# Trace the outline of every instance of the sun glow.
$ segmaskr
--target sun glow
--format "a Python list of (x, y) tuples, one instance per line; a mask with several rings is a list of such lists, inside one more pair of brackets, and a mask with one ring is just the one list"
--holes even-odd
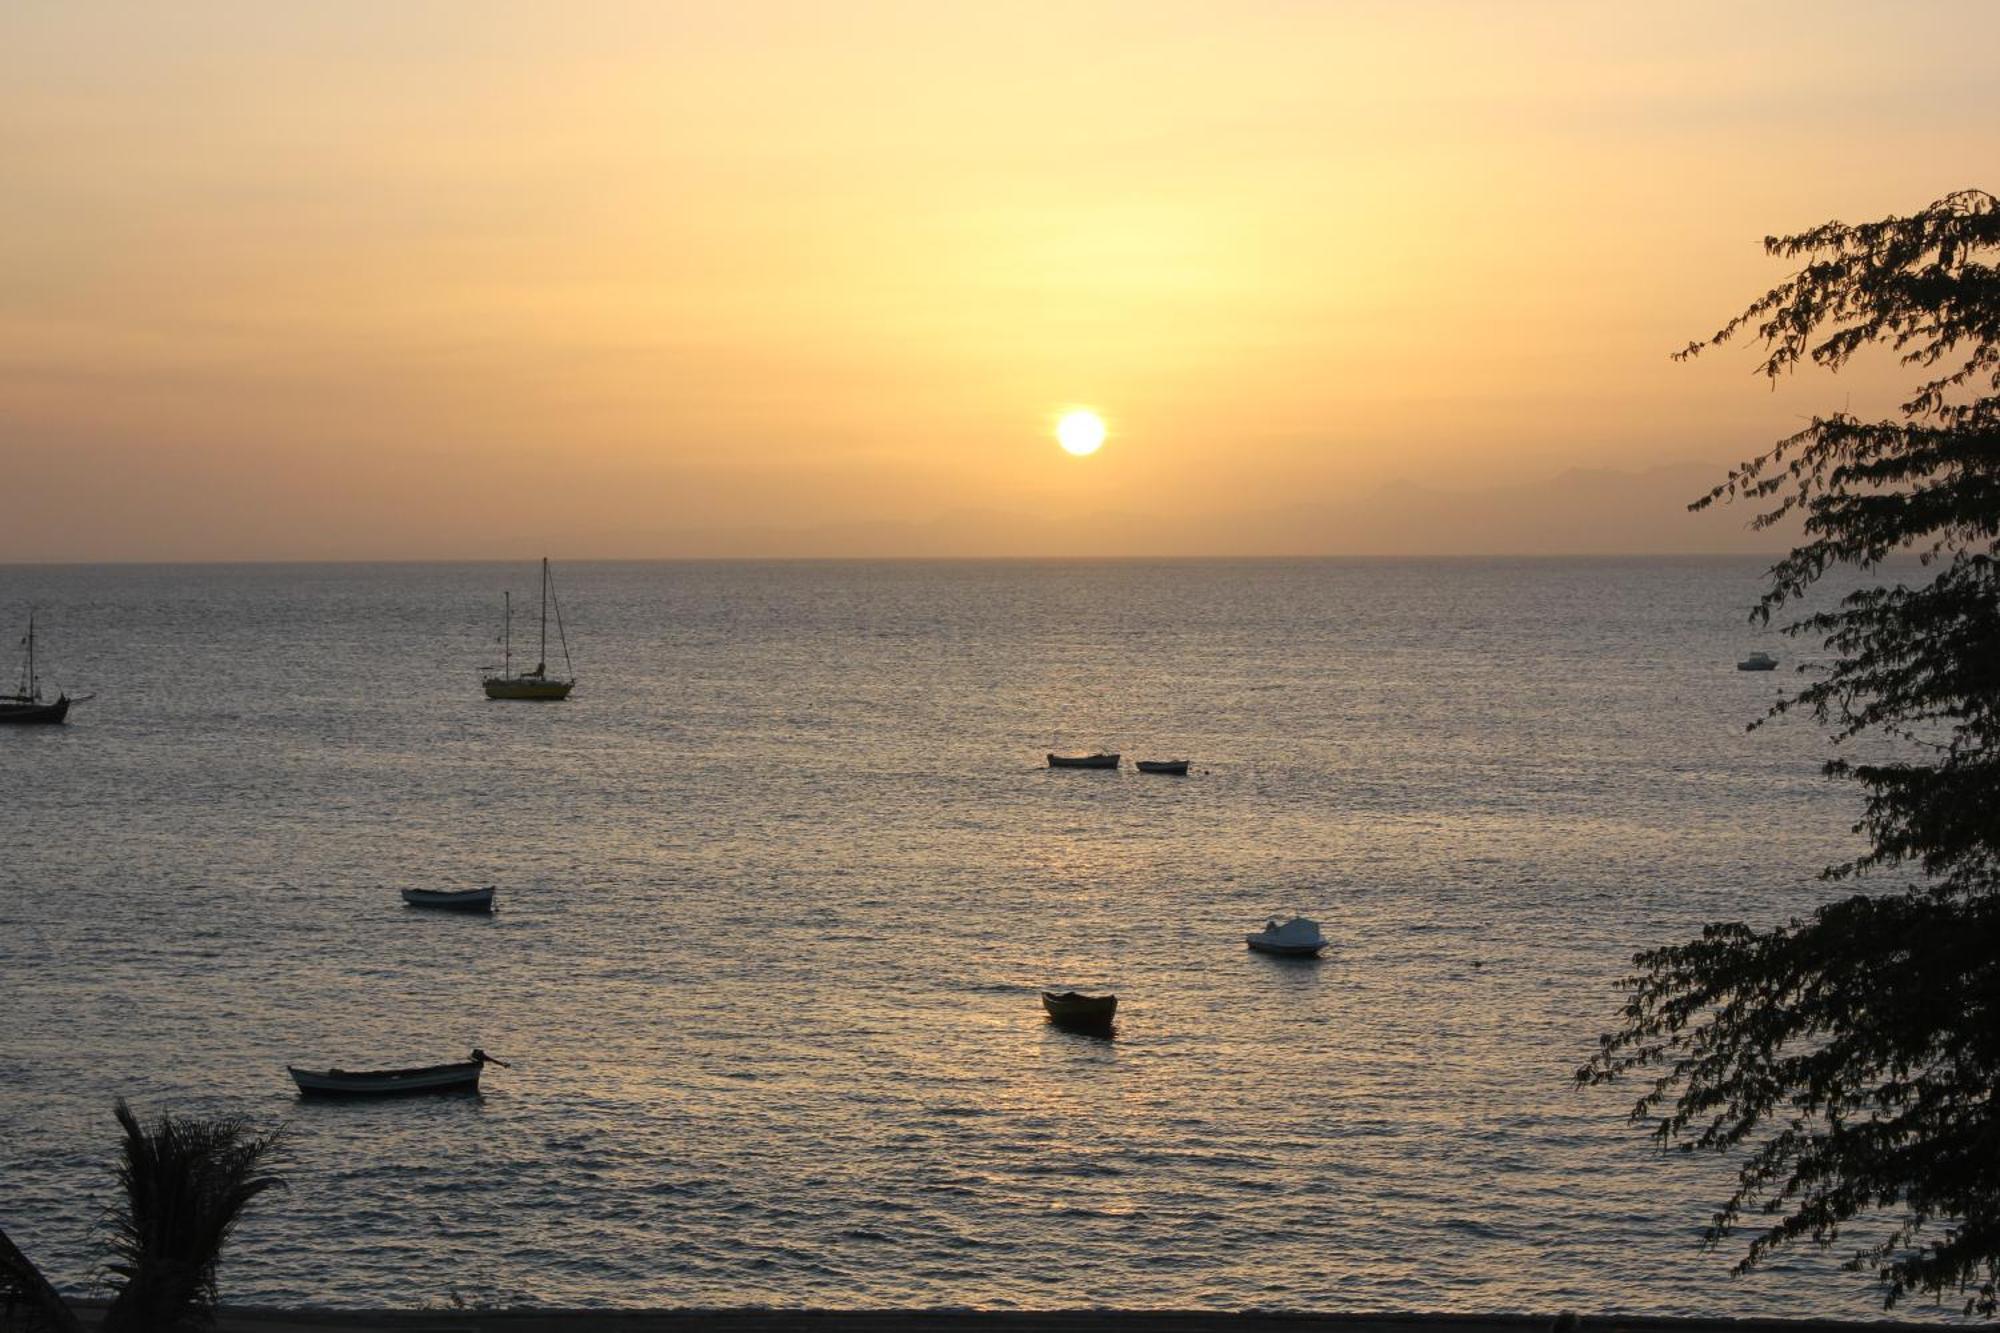
[(1105, 442), (1106, 428), (1102, 419), (1093, 411), (1078, 409), (1066, 413), (1057, 424), (1056, 436), (1062, 448), (1072, 455), (1081, 457), (1094, 453)]

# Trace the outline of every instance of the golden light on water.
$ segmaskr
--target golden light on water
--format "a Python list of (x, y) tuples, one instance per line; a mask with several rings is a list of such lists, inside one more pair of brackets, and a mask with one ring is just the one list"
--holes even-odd
[(1081, 457), (1094, 453), (1101, 447), (1106, 437), (1105, 423), (1095, 412), (1084, 409), (1075, 409), (1064, 414), (1056, 426), (1056, 436), (1062, 448), (1072, 455)]

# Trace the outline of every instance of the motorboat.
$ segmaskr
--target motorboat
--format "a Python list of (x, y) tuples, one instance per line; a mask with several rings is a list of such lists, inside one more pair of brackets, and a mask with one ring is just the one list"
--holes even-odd
[(1121, 756), (1116, 753), (1097, 753), (1086, 755), (1059, 755), (1052, 752), (1047, 754), (1047, 763), (1050, 768), (1096, 769), (1115, 769), (1119, 767)]
[(1753, 652), (1736, 664), (1739, 671), (1772, 671), (1778, 666), (1778, 660), (1765, 652)]
[(1263, 929), (1245, 936), (1246, 944), (1251, 950), (1276, 956), (1291, 957), (1317, 957), (1328, 945), (1315, 920), (1295, 915), (1284, 920), (1274, 916), (1268, 919)]
[(1073, 991), (1061, 992), (1041, 992), (1041, 1000), (1048, 1018), (1059, 1025), (1086, 1028), (1108, 1028), (1116, 1015), (1117, 995), (1090, 996)]
[(403, 902), (412, 907), (468, 912), (492, 912), (497, 888), (490, 885), (479, 888), (464, 890), (432, 890), (405, 888), (400, 891)]
[(287, 1067), (302, 1096), (335, 1096), (368, 1097), (436, 1093), (477, 1092), (481, 1072), (486, 1064), (511, 1067), (476, 1047), (465, 1061), (423, 1067), (373, 1071), (349, 1071), (336, 1068), (318, 1071)]
[(1188, 773), (1191, 761), (1184, 759), (1177, 760), (1137, 760), (1137, 769), (1144, 773), (1184, 776)]

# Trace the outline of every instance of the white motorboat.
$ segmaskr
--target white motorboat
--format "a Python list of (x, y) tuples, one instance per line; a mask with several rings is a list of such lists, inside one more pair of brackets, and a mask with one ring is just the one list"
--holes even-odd
[(1295, 915), (1286, 919), (1270, 918), (1263, 929), (1245, 936), (1246, 944), (1251, 950), (1277, 956), (1294, 957), (1317, 957), (1329, 942), (1323, 937), (1316, 921), (1307, 917)]

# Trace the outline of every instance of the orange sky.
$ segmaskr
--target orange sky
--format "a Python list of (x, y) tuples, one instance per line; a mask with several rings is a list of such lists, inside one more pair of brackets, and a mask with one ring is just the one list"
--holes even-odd
[[(1765, 232), (1912, 209), (1958, 186), (2000, 187), (2000, 4), (1472, 3), (955, 4), (129, 3), (21, 0), (0, 15), (0, 560), (560, 557), (734, 554), (1049, 554), (1745, 548), (1734, 516), (1679, 517), (1689, 478), (1758, 449), (1816, 407), (1888, 408), (1908, 376), (1884, 367), (1764, 388), (1741, 349), (1686, 367), (1666, 359), (1783, 275), (1758, 247)], [(1095, 406), (1113, 432), (1100, 454), (1071, 459), (1050, 432), (1069, 404)]]

